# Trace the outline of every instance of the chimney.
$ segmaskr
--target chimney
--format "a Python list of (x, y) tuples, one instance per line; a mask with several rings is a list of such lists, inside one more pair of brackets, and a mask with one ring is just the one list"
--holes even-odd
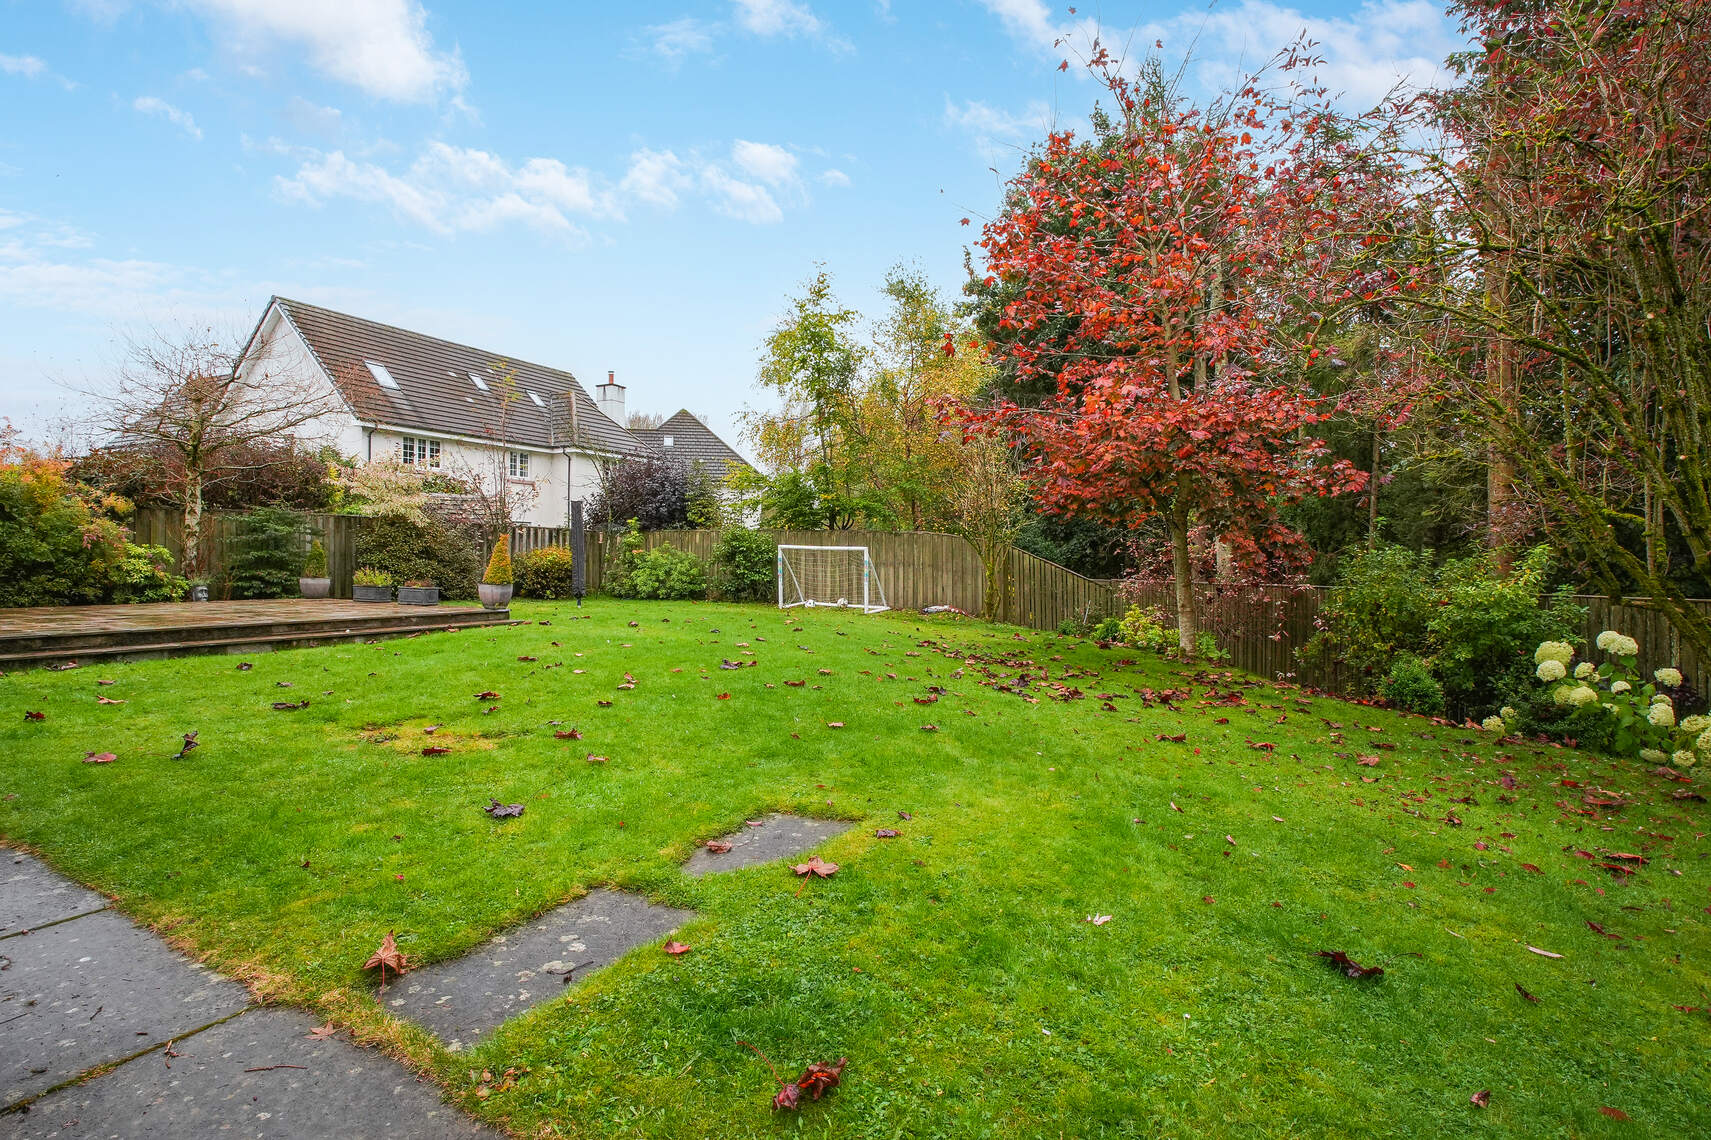
[(625, 426), (626, 421), (625, 404), (625, 387), (615, 382), (615, 371), (609, 371), (607, 381), (596, 388), (596, 402), (601, 412), (620, 426)]

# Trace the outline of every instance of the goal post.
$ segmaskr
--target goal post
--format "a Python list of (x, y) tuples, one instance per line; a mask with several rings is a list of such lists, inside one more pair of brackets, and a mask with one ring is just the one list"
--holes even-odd
[(783, 610), (797, 606), (858, 609), (865, 613), (876, 613), (888, 609), (883, 589), (867, 546), (826, 546), (780, 545), (777, 550), (778, 607)]

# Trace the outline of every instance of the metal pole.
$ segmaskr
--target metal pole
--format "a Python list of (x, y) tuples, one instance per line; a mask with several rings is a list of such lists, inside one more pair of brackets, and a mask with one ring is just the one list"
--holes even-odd
[(573, 565), (573, 594), (580, 609), (585, 594), (586, 572), (586, 549), (583, 516), (583, 504), (581, 500), (573, 500), (571, 504), (571, 534)]

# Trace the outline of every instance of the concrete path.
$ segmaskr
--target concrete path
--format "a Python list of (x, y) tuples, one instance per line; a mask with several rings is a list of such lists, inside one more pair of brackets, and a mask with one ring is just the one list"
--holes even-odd
[[(255, 1007), (242, 987), (174, 953), (161, 940), (107, 908), (107, 900), (65, 879), (27, 855), (0, 849), (0, 1138), (222, 1137), (289, 1138), (498, 1137), (443, 1102), (437, 1089), (391, 1059), (339, 1037), (311, 1038), (312, 1021), (300, 1011)], [(78, 1083), (91, 1069), (105, 1070)]]

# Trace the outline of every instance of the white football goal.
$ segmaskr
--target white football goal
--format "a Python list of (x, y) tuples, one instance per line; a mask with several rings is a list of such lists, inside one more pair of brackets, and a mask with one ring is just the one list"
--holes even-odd
[(778, 604), (782, 610), (796, 606), (858, 609), (865, 613), (876, 613), (888, 609), (883, 589), (866, 546), (822, 546), (780, 545), (777, 552)]

